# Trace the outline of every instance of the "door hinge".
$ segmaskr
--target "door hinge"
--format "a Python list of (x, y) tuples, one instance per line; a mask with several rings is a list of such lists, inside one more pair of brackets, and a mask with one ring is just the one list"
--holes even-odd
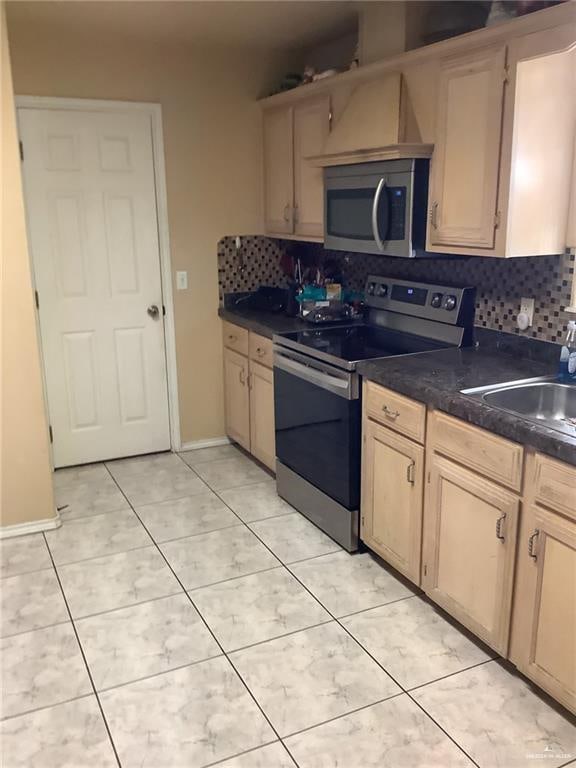
[(505, 66), (503, 70), (502, 79), (505, 84), (509, 82), (509, 67)]
[(427, 574), (427, 564), (424, 564), (423, 569), (423, 573), (425, 577)]
[(166, 309), (165, 305), (162, 305), (162, 312), (163, 316), (166, 316)]
[(365, 524), (365, 518), (363, 515), (361, 518), (361, 522), (362, 528)]
[(34, 291), (35, 302), (36, 308), (39, 309), (39, 295), (37, 290)]
[(53, 430), (52, 425), (49, 425), (49, 439), (51, 444), (53, 444)]
[(498, 211), (495, 213), (494, 220), (494, 225), (495, 229), (500, 227), (501, 219), (501, 213), (502, 212)]
[(431, 479), (431, 473), (429, 470), (427, 473), (427, 483), (430, 483)]
[(24, 160), (24, 153), (23, 142), (21, 141), (19, 141), (19, 150), (21, 162), (25, 161)]

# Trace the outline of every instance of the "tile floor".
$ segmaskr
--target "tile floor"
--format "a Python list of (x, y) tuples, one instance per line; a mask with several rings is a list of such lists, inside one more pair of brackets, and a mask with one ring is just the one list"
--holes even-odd
[(83, 768), (117, 766), (124, 768), (296, 768), (515, 768), (576, 765), (576, 729), (570, 719), (432, 606), (417, 591), (367, 553), (350, 556), (278, 497), (271, 477), (236, 448), (227, 446), (174, 455), (165, 454), (59, 471), (55, 481), (64, 524), (57, 531), (0, 541), (2, 698), (0, 736), (3, 768)]

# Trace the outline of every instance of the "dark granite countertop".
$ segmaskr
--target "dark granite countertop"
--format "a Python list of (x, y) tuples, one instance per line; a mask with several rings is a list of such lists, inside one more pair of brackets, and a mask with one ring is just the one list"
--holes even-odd
[[(556, 374), (558, 351), (552, 348), (546, 353), (538, 352), (539, 359), (529, 359), (539, 344), (528, 346), (509, 334), (493, 334), (488, 347), (446, 350), (358, 363), (358, 372), (366, 378), (454, 416), (576, 466), (576, 439), (496, 408), (474, 398), (462, 394), (460, 390)], [(297, 318), (289, 318), (284, 314), (237, 308), (219, 308), (219, 317), (266, 337), (301, 330), (311, 326)]]
[(276, 313), (257, 310), (219, 307), (218, 313), (221, 318), (235, 324), (268, 338), (272, 338), (274, 334), (288, 333), (310, 328), (310, 324), (305, 322), (298, 318), (292, 318), (287, 316), (281, 312)]
[(569, 436), (493, 407), (475, 398), (462, 394), (460, 390), (555, 374), (557, 368), (547, 363), (521, 358), (491, 350), (467, 348), (449, 350), (359, 363), (358, 372), (368, 379), (473, 424), (576, 466), (576, 437)]

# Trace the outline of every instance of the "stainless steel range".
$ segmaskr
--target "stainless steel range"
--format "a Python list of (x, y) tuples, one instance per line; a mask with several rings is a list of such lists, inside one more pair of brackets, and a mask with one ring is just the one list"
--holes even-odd
[(361, 417), (361, 391), (357, 362), (410, 354), (426, 354), (443, 348), (465, 346), (472, 344), (475, 289), (405, 281), (381, 276), (369, 276), (365, 291), (369, 312), (365, 323), (327, 328), (315, 327), (294, 333), (274, 336), (274, 370), (277, 489), (281, 496), (349, 551), (357, 550), (360, 494)]

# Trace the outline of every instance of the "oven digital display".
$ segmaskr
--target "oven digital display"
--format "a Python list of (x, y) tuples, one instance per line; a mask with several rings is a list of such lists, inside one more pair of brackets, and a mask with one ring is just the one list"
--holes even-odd
[(391, 293), (391, 299), (397, 301), (405, 302), (410, 304), (424, 306), (427, 300), (428, 290), (422, 288), (399, 285), (393, 285)]

